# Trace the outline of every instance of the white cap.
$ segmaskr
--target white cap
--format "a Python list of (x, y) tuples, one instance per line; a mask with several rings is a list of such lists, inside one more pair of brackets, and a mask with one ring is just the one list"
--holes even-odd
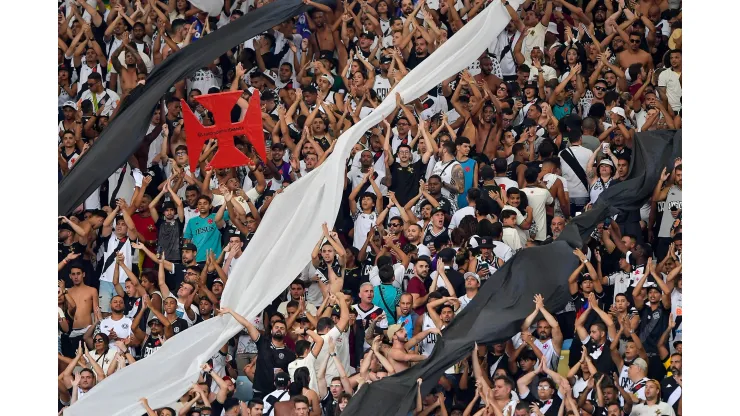
[(611, 109), (611, 113), (613, 113), (619, 115), (623, 118), (627, 118), (625, 116), (624, 108), (623, 110), (621, 107), (614, 107)]
[(65, 107), (70, 107), (76, 111), (77, 111), (77, 106), (75, 102), (70, 100), (63, 103), (65, 104), (62, 105), (63, 109)]
[(557, 24), (553, 22), (549, 22), (548, 25), (547, 31), (556, 35), (560, 35), (559, 34), (557, 27)]

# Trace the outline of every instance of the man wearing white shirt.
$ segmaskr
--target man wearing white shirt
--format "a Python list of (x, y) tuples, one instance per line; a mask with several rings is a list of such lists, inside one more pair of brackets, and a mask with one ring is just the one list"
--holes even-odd
[[(531, 57), (531, 52), (533, 48), (538, 47), (544, 51), (545, 36), (547, 32), (553, 7), (552, 0), (547, 0), (544, 12), (541, 18), (538, 18), (535, 8), (533, 7), (526, 11), (523, 21), (517, 29), (521, 30), (525, 27), (527, 34), (522, 47), (522, 53), (525, 58), (525, 62), (528, 66), (532, 64)], [(507, 9), (512, 8), (508, 4)]]
[(479, 198), (481, 194), (479, 188), (470, 188), (467, 193), (466, 197), (468, 205), (467, 206), (456, 211), (451, 220), (449, 226), (450, 231), (458, 227), (461, 221), (464, 217), (469, 216), (476, 217), (476, 205), (475, 201)]
[(466, 293), (458, 298), (460, 302), (460, 306), (456, 313), (460, 313), (475, 296), (478, 292), (481, 282), (480, 277), (476, 273), (468, 272), (464, 274), (465, 287)]
[(542, 242), (546, 239), (547, 235), (546, 205), (552, 205), (554, 200), (549, 190), (543, 186), (537, 184), (538, 173), (536, 168), (530, 167), (525, 170), (525, 175), (526, 187), (522, 190), (527, 196), (528, 206), (532, 207), (532, 213), (534, 221), (537, 225), (537, 231), (534, 240)]
[(569, 148), (560, 152), (559, 155), (562, 161), (561, 166), (562, 175), (565, 179), (569, 190), (570, 206), (570, 214), (574, 216), (579, 212), (583, 212), (584, 207), (589, 201), (588, 189), (586, 188), (587, 180), (585, 173), (587, 164), (593, 152), (582, 146), (582, 136), (580, 130), (571, 129), (568, 136), (571, 144)]

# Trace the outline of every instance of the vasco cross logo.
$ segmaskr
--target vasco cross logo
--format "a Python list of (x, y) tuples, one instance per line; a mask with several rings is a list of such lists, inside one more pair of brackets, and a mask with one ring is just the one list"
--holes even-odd
[(205, 127), (199, 122), (185, 100), (181, 100), (183, 120), (185, 125), (187, 143), (191, 173), (193, 173), (198, 165), (198, 160), (206, 140), (216, 138), (218, 142), (218, 150), (209, 164), (214, 168), (227, 168), (247, 165), (255, 163), (235, 147), (234, 136), (245, 135), (261, 158), (266, 161), (266, 154), (261, 115), (259, 91), (255, 91), (250, 100), (248, 110), (241, 122), (231, 123), (231, 116), (232, 110), (241, 96), (243, 91), (231, 91), (221, 93), (201, 95), (194, 98), (206, 108), (213, 113), (214, 125)]

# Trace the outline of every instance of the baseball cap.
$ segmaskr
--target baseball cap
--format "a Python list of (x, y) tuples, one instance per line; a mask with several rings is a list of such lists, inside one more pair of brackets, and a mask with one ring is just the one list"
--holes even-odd
[(224, 285), (224, 283), (222, 279), (218, 278), (213, 281), (213, 284), (220, 283), (222, 285)]
[(154, 317), (147, 323), (148, 326), (152, 326), (154, 323), (158, 323), (161, 324), (161, 322), (158, 318)]
[(402, 328), (403, 327), (399, 324), (388, 325), (387, 333), (388, 339), (392, 341), (394, 336), (396, 332)]
[(588, 280), (593, 280), (592, 276), (588, 273), (585, 273), (580, 277), (579, 281), (582, 282)]
[(267, 70), (261, 74), (267, 78), (274, 83), (277, 78), (277, 76), (274, 72), (270, 70)]
[(275, 386), (279, 388), (282, 387), (286, 387), (289, 385), (290, 377), (287, 373), (281, 371), (275, 375)]
[(439, 212), (445, 212), (444, 208), (442, 206), (432, 207), (431, 215), (433, 215)]
[(182, 245), (182, 250), (186, 250), (197, 251), (197, 247), (192, 243), (186, 243)]
[(227, 375), (222, 377), (222, 379), (225, 381), (230, 381), (236, 385), (235, 380), (233, 380), (230, 376)]
[(380, 64), (388, 64), (392, 62), (393, 58), (388, 56), (382, 55), (380, 59)]
[(260, 100), (263, 101), (273, 101), (276, 99), (275, 95), (273, 91), (268, 90), (263, 93), (260, 94)]
[(611, 109), (611, 113), (617, 114), (623, 118), (625, 118), (625, 114), (624, 109), (623, 109), (620, 107), (614, 107)]
[(271, 149), (276, 150), (285, 150), (286, 146), (282, 143), (278, 142), (276, 142), (272, 144)]
[(528, 82), (527, 84), (526, 82), (524, 89), (531, 88), (537, 89), (538, 88), (538, 84), (534, 82)]
[(639, 357), (632, 361), (631, 365), (633, 365), (637, 366), (643, 371), (647, 371), (647, 364), (645, 360)]
[(481, 284), (481, 280), (479, 276), (475, 273), (471, 272), (468, 272), (464, 274), (464, 280), (466, 280), (469, 278), (473, 278), (477, 280), (479, 284), (480, 282)]
[(481, 248), (494, 248), (492, 237), (485, 236), (487, 237), (480, 237), (478, 247)]
[(69, 107), (76, 111), (77, 111), (77, 106), (75, 102), (70, 100), (63, 103), (62, 108), (67, 107)]

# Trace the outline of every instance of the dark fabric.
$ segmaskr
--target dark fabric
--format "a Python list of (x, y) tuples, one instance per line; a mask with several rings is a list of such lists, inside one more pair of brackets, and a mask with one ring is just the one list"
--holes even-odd
[(488, 279), (488, 283), (482, 287), (476, 296), (442, 333), (431, 356), (414, 367), (395, 375), (362, 387), (344, 411), (353, 415), (405, 415), (415, 406), (416, 378), (423, 378), (422, 394), (427, 394), (437, 383), (444, 371), (470, 353), (475, 343), (503, 342), (520, 330), (520, 324), (531, 311), (531, 298), (537, 292), (544, 296), (548, 310), (561, 310), (570, 299), (567, 281), (578, 262), (572, 251), (574, 247), (580, 247), (587, 241), (593, 229), (609, 215), (620, 214), (640, 207), (651, 194), (663, 167), (672, 168), (674, 158), (681, 155), (681, 131), (662, 131), (638, 133), (634, 143), (629, 179), (610, 187), (602, 193), (594, 207), (569, 223), (556, 241), (545, 246), (528, 248), (519, 252)]
[[(81, 158), (75, 166), (59, 185), (58, 198), (58, 215), (66, 215), (77, 207), (138, 149), (143, 140), (151, 119), (152, 111), (173, 84), (216, 59), (225, 51), (293, 17), (311, 9), (300, 0), (280, 0), (256, 9), (242, 17), (183, 49), (177, 52), (157, 66), (148, 77), (145, 85), (135, 87), (121, 104), (118, 112), (85, 157)], [(335, 0), (316, 0), (317, 2), (331, 6), (335, 5)]]

